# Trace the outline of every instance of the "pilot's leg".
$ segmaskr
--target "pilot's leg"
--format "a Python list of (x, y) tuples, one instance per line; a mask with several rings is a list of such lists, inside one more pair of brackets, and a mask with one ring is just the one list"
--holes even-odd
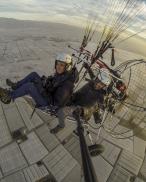
[(46, 106), (48, 105), (48, 102), (41, 94), (34, 83), (28, 82), (30, 83), (23, 84), (22, 86), (15, 90), (10, 92), (11, 99), (14, 100), (19, 97), (23, 97), (21, 96), (27, 95), (31, 96), (36, 103), (36, 105), (37, 107)]
[(58, 110), (57, 115), (59, 124), (54, 128), (50, 130), (50, 132), (55, 134), (56, 133), (58, 132), (65, 127), (65, 121), (67, 116), (73, 117), (72, 116), (72, 114), (76, 107), (74, 106), (67, 106), (65, 107), (64, 107)]
[(20, 87), (24, 84), (29, 83), (27, 82), (32, 82), (40, 85), (42, 81), (41, 82), (41, 77), (37, 74), (39, 73), (33, 72), (31, 72), (31, 73), (26, 76), (26, 77), (21, 80), (17, 82), (13, 82), (9, 79), (6, 79), (6, 82), (8, 86), (9, 86), (14, 90)]

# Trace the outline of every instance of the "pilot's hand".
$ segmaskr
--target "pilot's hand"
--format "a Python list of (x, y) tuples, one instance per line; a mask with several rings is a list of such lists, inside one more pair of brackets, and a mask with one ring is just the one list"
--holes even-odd
[(44, 74), (41, 78), (43, 87), (45, 87), (47, 79), (47, 78)]

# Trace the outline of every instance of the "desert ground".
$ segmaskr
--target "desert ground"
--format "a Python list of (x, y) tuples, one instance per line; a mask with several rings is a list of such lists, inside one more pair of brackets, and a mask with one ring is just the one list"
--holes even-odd
[[(66, 127), (56, 135), (52, 135), (49, 130), (56, 125), (57, 120), (37, 110), (32, 119), (30, 117), (32, 110), (31, 106), (22, 97), (8, 106), (0, 103), (0, 182), (45, 182), (53, 180), (60, 182), (77, 182), (84, 181), (78, 137), (72, 132), (76, 128), (76, 124), (69, 121), (66, 122)], [(83, 30), (80, 28), (58, 23), (27, 21), (23, 21), (11, 19), (0, 18), (0, 81), (1, 86), (5, 86), (5, 79), (10, 78), (14, 80), (19, 80), (29, 73), (35, 71), (42, 75), (48, 75), (53, 73), (54, 67), (54, 61), (58, 52), (64, 52), (72, 54), (73, 52), (67, 45), (71, 45), (76, 48), (79, 48), (83, 37)], [(92, 158), (96, 173), (100, 182), (126, 182), (130, 181), (137, 182), (142, 182), (146, 181), (146, 156), (145, 152), (146, 144), (146, 132), (145, 125), (146, 121), (145, 112), (138, 112), (122, 106), (114, 116), (108, 118), (106, 131), (102, 130), (98, 139), (97, 138), (98, 129), (89, 128), (94, 141), (97, 139), (97, 143), (102, 143), (105, 148), (104, 153), (99, 156)], [(129, 91), (129, 100), (144, 106), (146, 102), (145, 89), (146, 78), (143, 78), (143, 73), (146, 67), (140, 66), (134, 73), (133, 81)], [(127, 44), (115, 49), (116, 66), (127, 60), (134, 59), (142, 59), (145, 55), (140, 53), (139, 48), (131, 50), (133, 45)], [(12, 133), (20, 128), (25, 128), (28, 138), (24, 141), (13, 140)], [(115, 132), (124, 133), (124, 135), (118, 135), (107, 130), (111, 128), (116, 128)], [(105, 56), (106, 63), (109, 64), (110, 56), (110, 51)], [(96, 45), (95, 39), (88, 48), (91, 49)], [(92, 118), (91, 122), (95, 128), (97, 127)], [(87, 144), (91, 144), (87, 136)]]

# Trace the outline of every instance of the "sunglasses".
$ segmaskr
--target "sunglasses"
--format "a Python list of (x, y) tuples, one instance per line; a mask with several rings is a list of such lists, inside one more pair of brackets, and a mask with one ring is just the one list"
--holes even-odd
[(62, 65), (62, 66), (66, 65), (66, 63), (59, 60), (56, 60), (56, 64)]

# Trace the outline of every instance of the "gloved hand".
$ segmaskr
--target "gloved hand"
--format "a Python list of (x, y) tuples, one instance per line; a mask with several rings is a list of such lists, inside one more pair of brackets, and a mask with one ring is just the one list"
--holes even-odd
[(41, 78), (41, 80), (46, 80), (47, 78), (44, 74)]
[(44, 74), (41, 78), (43, 87), (45, 87), (47, 79), (47, 78)]
[(48, 92), (52, 92), (54, 88), (53, 87), (53, 82), (52, 84), (53, 77), (51, 76), (49, 76), (46, 80), (44, 87)]
[(50, 115), (56, 115), (57, 112), (59, 108), (57, 107), (59, 106), (50, 105)]

